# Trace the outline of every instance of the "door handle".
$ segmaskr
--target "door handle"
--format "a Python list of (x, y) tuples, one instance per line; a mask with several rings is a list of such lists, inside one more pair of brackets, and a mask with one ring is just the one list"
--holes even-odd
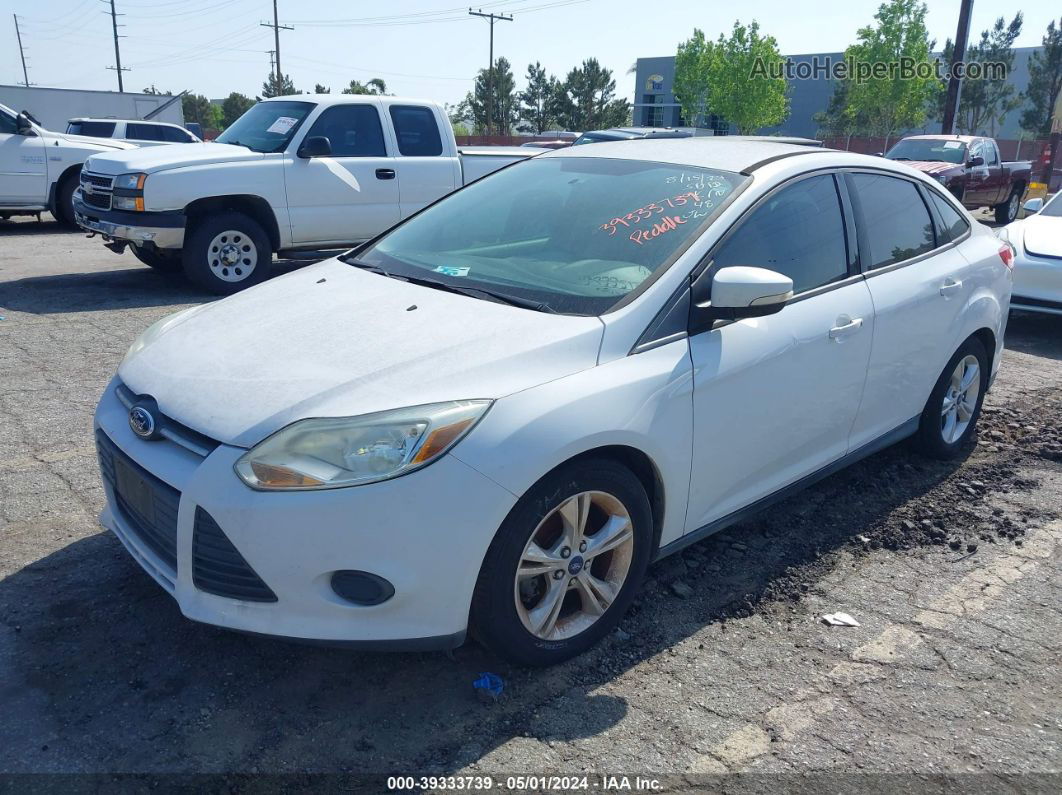
[(961, 289), (962, 285), (962, 281), (949, 277), (941, 286), (939, 290), (940, 295), (945, 297)]
[(395, 178), (396, 174), (395, 169), (382, 168), (376, 169), (375, 174), (376, 178), (382, 180), (390, 180)]
[(829, 339), (839, 340), (859, 330), (864, 322), (862, 318), (849, 319), (847, 323), (841, 323), (848, 318), (839, 318), (838, 322), (843, 324), (831, 328), (829, 331)]

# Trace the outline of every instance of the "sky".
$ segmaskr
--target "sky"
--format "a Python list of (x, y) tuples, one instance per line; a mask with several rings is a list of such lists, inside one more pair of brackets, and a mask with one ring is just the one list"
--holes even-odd
[[(762, 31), (776, 37), (783, 54), (841, 51), (855, 40), (857, 29), (872, 22), (878, 0), (838, 0), (832, 3), (800, 3), (759, 0), (744, 0), (739, 4), (697, 0), (669, 0), (655, 5), (639, 0), (495, 0), (474, 8), (513, 15), (514, 20), (495, 23), (495, 55), (510, 59), (520, 88), (527, 65), (538, 60), (560, 78), (587, 57), (595, 57), (615, 75), (618, 96), (633, 98), (635, 77), (627, 73), (638, 57), (668, 55), (699, 26), (711, 39), (730, 29), (735, 19), (759, 21)], [(351, 80), (385, 79), (389, 93), (456, 103), (471, 89), (476, 71), (488, 64), (489, 24), (452, 0), (391, 0), (381, 3), (329, 0), (278, 0), (280, 22), (295, 28), (281, 31), (281, 66), (299, 89), (310, 90), (319, 82), (337, 91)], [(258, 23), (272, 20), (272, 0), (114, 0), (119, 16), (125, 88), (135, 92), (152, 85), (175, 93), (184, 89), (218, 99), (236, 90), (249, 96), (258, 95), (269, 70), (274, 31)], [(3, 0), (0, 18), (0, 84), (23, 82), (12, 12), (18, 16), (31, 84), (57, 87), (116, 90), (109, 0)], [(1020, 4), (1026, 23), (1016, 46), (1039, 46), (1048, 22), (1059, 14), (1058, 0), (1026, 0)], [(928, 27), (939, 46), (955, 33), (960, 0), (929, 0)], [(1014, 3), (975, 1), (971, 39), (1001, 15), (1013, 16)], [(815, 13), (811, 9), (832, 7), (837, 10)]]

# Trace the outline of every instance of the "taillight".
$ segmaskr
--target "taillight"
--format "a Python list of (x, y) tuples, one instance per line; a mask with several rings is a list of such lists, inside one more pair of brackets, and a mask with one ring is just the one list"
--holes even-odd
[(1007, 268), (1013, 269), (1014, 251), (1009, 244), (1004, 243), (1000, 248), (998, 252), (1000, 259)]

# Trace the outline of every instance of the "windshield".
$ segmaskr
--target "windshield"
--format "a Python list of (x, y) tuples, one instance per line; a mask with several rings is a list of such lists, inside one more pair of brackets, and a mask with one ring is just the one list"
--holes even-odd
[(747, 178), (737, 173), (661, 163), (607, 158), (544, 157), (508, 167), (455, 193), (402, 224), (356, 256), (358, 261), (394, 274), (432, 280), (451, 286), (476, 288), (538, 302), (553, 311), (594, 316), (603, 313), (673, 261), (695, 239), (721, 203)]
[(296, 101), (270, 101), (257, 104), (242, 115), (217, 138), (216, 142), (245, 146), (256, 152), (267, 153), (281, 152), (285, 149), (304, 119), (316, 105), (312, 103)]
[(886, 153), (886, 158), (896, 160), (929, 161), (935, 161), (959, 164), (966, 162), (966, 144), (961, 141), (944, 139), (907, 139), (901, 141)]
[(1062, 195), (1061, 191), (1048, 201), (1037, 214), (1039, 215), (1053, 217), (1062, 217), (1062, 201), (1058, 198)]

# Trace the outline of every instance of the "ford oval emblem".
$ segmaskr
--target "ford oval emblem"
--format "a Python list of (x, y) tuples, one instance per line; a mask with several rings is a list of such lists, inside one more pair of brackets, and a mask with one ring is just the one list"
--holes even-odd
[(151, 412), (142, 406), (137, 405), (130, 409), (128, 419), (130, 427), (137, 436), (143, 439), (151, 439), (154, 435), (156, 428), (156, 422)]

